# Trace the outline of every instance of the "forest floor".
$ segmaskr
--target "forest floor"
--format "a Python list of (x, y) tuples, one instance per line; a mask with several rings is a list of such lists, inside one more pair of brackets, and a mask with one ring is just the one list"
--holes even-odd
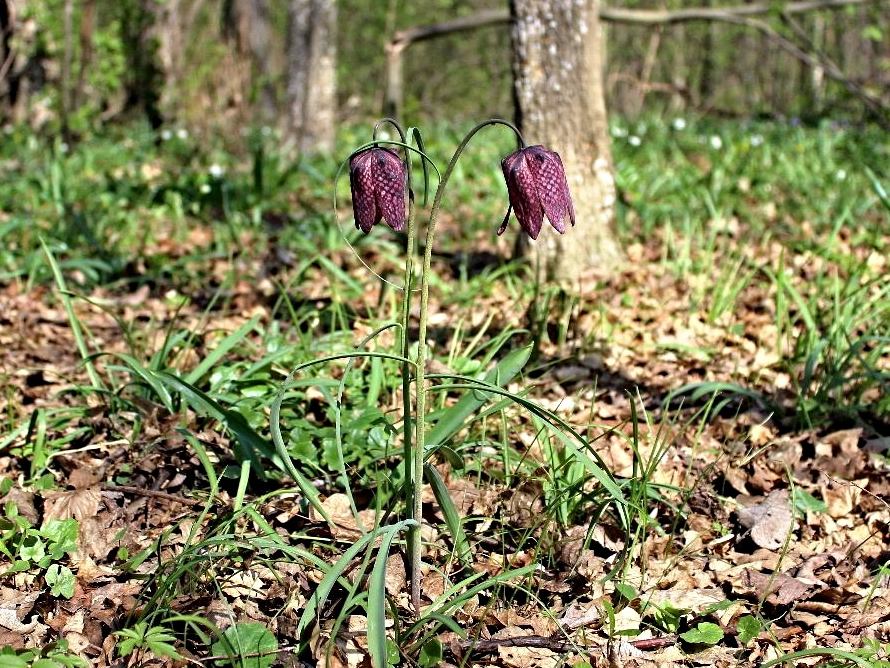
[[(409, 599), (402, 536), (387, 554), (367, 532), (403, 518), (400, 366), (385, 359), (327, 365), (282, 390), (289, 372), (301, 362), (351, 351), (380, 325), (398, 316), (398, 293), (369, 274), (363, 262), (395, 282), (402, 264), (396, 238), (380, 230), (344, 250), (338, 227), (325, 220), (323, 196), (282, 186), (263, 210), (240, 189), (186, 168), (162, 198), (164, 155), (79, 173), (69, 156), (70, 199), (62, 206), (67, 227), (46, 229), (46, 249), (16, 220), (40, 221), (53, 199), (9, 205), (0, 300), (0, 376), (3, 380), (0, 473), (4, 505), (0, 522), (0, 658), (16, 666), (202, 664), (265, 668), (271, 665), (369, 666), (369, 641), (376, 628), (367, 594), (374, 564), (384, 559), (388, 661), (392, 665), (495, 665), (522, 668), (574, 665), (890, 665), (890, 273), (890, 200), (882, 202), (881, 177), (838, 178), (868, 142), (851, 131), (829, 140), (824, 129), (777, 130), (766, 142), (772, 158), (751, 158), (750, 128), (719, 128), (737, 154), (714, 155), (714, 141), (686, 146), (664, 127), (646, 150), (666, 155), (655, 167), (615, 135), (622, 203), (619, 228), (626, 259), (616, 271), (591, 270), (574, 290), (534, 285), (521, 263), (508, 263), (512, 242), (488, 229), (461, 230), (465, 218), (480, 218), (477, 192), (488, 189), (497, 172), (462, 175), (470, 184), (444, 223), (445, 251), (434, 259), (430, 372), (482, 376), (492, 365), (529, 346), (523, 367), (503, 388), (576, 429), (578, 443), (510, 400), (492, 401), (464, 420), (431, 460), (462, 520), (457, 534), (430, 487), (425, 494), (423, 601), (419, 621)], [(283, 471), (269, 432), (273, 403), (282, 396), (281, 429), (294, 464), (316, 488), (326, 520)], [(86, 204), (98, 180), (111, 198), (100, 215)], [(436, 394), (433, 428), (462, 394)], [(655, 181), (666, 160), (675, 183), (692, 182), (665, 193)], [(372, 350), (396, 352), (390, 330), (372, 340)], [(332, 577), (330, 594), (313, 610), (313, 594)], [(814, 156), (826, 151), (838, 161), (812, 171)], [(818, 207), (793, 191), (810, 192), (820, 183)], [(598, 466), (608, 470), (615, 489), (603, 485)], [(112, 217), (124, 198), (126, 224)], [(368, 548), (341, 561), (351, 545)], [(105, 241), (91, 253), (90, 235)]]

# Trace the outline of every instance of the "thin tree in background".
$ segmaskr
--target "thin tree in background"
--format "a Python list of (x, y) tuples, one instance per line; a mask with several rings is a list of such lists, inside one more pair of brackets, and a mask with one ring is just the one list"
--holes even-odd
[(139, 0), (139, 2), (122, 4), (122, 36), (128, 68), (128, 76), (125, 83), (127, 108), (143, 110), (153, 130), (159, 128), (163, 122), (163, 116), (161, 110), (161, 95), (168, 81), (159, 58), (159, 42), (156, 35), (158, 21), (157, 6), (153, 0)]
[(80, 60), (77, 78), (72, 97), (72, 108), (76, 109), (82, 104), (85, 98), (86, 75), (92, 65), (96, 11), (96, 0), (82, 0), (81, 15), (79, 30), (80, 50)]
[(300, 153), (308, 153), (330, 151), (334, 147), (336, 112), (336, 9), (334, 0), (290, 0), (288, 7), (287, 57), (286, 70), (288, 111), (286, 117), (285, 135)]
[(576, 284), (584, 272), (592, 267), (613, 265), (621, 255), (612, 230), (616, 197), (604, 96), (603, 39), (597, 0), (512, 0), (514, 70), (517, 117), (527, 141), (549, 145), (561, 155), (574, 199), (577, 228), (576, 234), (562, 236), (546, 226), (537, 241), (526, 245), (526, 251), (545, 276)]
[(15, 78), (12, 76), (15, 54), (12, 47), (14, 30), (13, 25), (14, 21), (13, 6), (9, 0), (0, 0), (0, 100), (5, 99), (10, 108), (15, 102), (17, 90)]
[(227, 29), (234, 33), (239, 51), (250, 56), (253, 75), (253, 93), (255, 97), (259, 118), (265, 123), (273, 122), (277, 114), (276, 94), (273, 84), (273, 67), (272, 63), (273, 33), (271, 24), (269, 0), (232, 0), (228, 5)]

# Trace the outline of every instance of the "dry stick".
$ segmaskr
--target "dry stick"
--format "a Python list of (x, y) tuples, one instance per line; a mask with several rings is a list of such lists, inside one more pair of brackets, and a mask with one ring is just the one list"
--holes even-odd
[(103, 484), (101, 488), (105, 491), (128, 493), (178, 503), (195, 507), (202, 507), (206, 504), (199, 500), (187, 498), (182, 496), (159, 491), (145, 489), (134, 486)]
[(486, 10), (472, 15), (440, 23), (414, 27), (396, 32), (384, 49), (386, 58), (386, 85), (384, 107), (384, 114), (399, 118), (403, 96), (402, 55), (405, 49), (412, 44), (442, 35), (509, 22), (509, 12), (505, 10)]
[(649, 43), (644, 59), (638, 90), (638, 103), (637, 112), (642, 111), (644, 105), (649, 83), (655, 66), (663, 32), (663, 26), (659, 25), (652, 31)]
[[(721, 8), (692, 8), (676, 10), (648, 10), (605, 7), (600, 8), (599, 19), (610, 22), (643, 25), (652, 25), (705, 20), (717, 20), (728, 15), (741, 16), (754, 16), (772, 13), (776, 8), (773, 3), (753, 3), (744, 5)], [(508, 8), (481, 11), (472, 15), (438, 23), (413, 27), (396, 32), (389, 44), (406, 46), (411, 43), (421, 41), (442, 35), (497, 24), (510, 22), (511, 18)], [(782, 14), (792, 14), (866, 4), (879, 4), (885, 0), (806, 0), (798, 2), (793, 2), (781, 7)]]
[(0, 32), (0, 42), (4, 43), (8, 40), (10, 40), (8, 53), (0, 69), (0, 81), (4, 81), (15, 60), (16, 52), (11, 40), (14, 34), (14, 27), (16, 23), (15, 3), (7, 3), (7, 24)]
[[(535, 635), (519, 636), (495, 639), (460, 642), (461, 649), (479, 653), (490, 653), (495, 652), (501, 647), (517, 647), (540, 648), (563, 653), (591, 649), (560, 637)], [(676, 640), (674, 635), (631, 641), (627, 643), (639, 650), (656, 650), (675, 644)]]
[[(601, 20), (610, 22), (643, 25), (667, 24), (692, 21), (724, 20), (728, 17), (746, 17), (770, 14), (777, 9), (774, 3), (754, 3), (744, 5), (716, 8), (703, 7), (674, 10), (649, 10), (602, 7), (599, 14)], [(880, 4), (886, 0), (806, 0), (799, 2), (792, 2), (780, 7), (782, 13), (793, 14), (858, 5)]]

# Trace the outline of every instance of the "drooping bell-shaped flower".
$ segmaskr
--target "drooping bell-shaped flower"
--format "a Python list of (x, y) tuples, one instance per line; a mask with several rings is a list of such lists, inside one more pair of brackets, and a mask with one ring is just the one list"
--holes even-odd
[(356, 227), (366, 233), (370, 232), (371, 228), (382, 220), (394, 230), (401, 231), (405, 228), (406, 216), (405, 204), (406, 200), (407, 180), (405, 167), (401, 159), (394, 151), (385, 148), (373, 147), (354, 154), (350, 159), (350, 181), (354, 215)]
[[(536, 145), (520, 149), (504, 158), (501, 163), (508, 190), (510, 203), (523, 230), (533, 239), (537, 239), (542, 227), (544, 214), (553, 226), (561, 235), (567, 229), (564, 220), (567, 216), (574, 227), (575, 221), (573, 205), (563, 164), (558, 153), (551, 151), (540, 145)], [(497, 233), (502, 234), (506, 227), (507, 219)]]

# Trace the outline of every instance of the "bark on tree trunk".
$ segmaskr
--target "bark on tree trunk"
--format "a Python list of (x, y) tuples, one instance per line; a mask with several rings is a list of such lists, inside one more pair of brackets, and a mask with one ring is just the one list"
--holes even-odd
[(126, 108), (142, 108), (152, 128), (156, 130), (163, 124), (163, 116), (161, 112), (161, 96), (167, 82), (164, 69), (159, 63), (157, 31), (158, 27), (158, 6), (154, 0), (141, 0), (137, 3), (126, 3), (122, 28), (128, 67), (129, 79), (126, 84), (127, 99)]
[(79, 34), (80, 38), (80, 60), (77, 81), (74, 90), (72, 102), (72, 107), (77, 110), (83, 102), (85, 95), (86, 73), (92, 66), (93, 46), (93, 35), (95, 27), (95, 20), (96, 0), (83, 0), (82, 5), (82, 10)]
[(63, 7), (63, 41), (64, 47), (60, 79), (59, 110), (63, 134), (68, 140), (69, 128), (69, 116), (71, 109), (71, 97), (72, 93), (71, 80), (71, 67), (73, 59), (73, 17), (74, 9), (73, 0), (65, 0)]
[(274, 85), (274, 70), (272, 52), (274, 38), (271, 23), (270, 9), (268, 0), (229, 0), (224, 9), (225, 35), (234, 41), (239, 55), (248, 56), (250, 61), (250, 71), (245, 85), (247, 97), (254, 102), (257, 116), (262, 123), (270, 125), (277, 117), (277, 103)]
[(514, 69), (517, 119), (528, 143), (546, 145), (561, 154), (574, 201), (577, 225), (561, 236), (546, 223), (537, 241), (526, 244), (525, 252), (546, 276), (577, 287), (586, 269), (613, 265), (621, 255), (612, 230), (616, 197), (604, 96), (604, 52), (598, 0), (512, 0)]
[(286, 134), (300, 153), (332, 151), (334, 145), (336, 112), (336, 9), (334, 0), (290, 0), (288, 10), (287, 59), (287, 92), (288, 108)]
[(18, 99), (19, 87), (18, 74), (16, 66), (16, 55), (13, 44), (13, 38), (16, 28), (16, 6), (12, 0), (0, 0), (0, 104), (0, 118), (5, 119), (12, 116)]

